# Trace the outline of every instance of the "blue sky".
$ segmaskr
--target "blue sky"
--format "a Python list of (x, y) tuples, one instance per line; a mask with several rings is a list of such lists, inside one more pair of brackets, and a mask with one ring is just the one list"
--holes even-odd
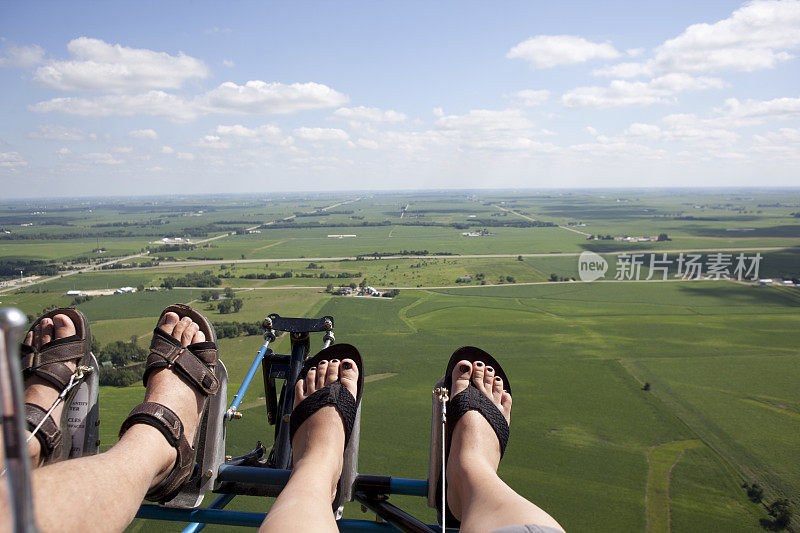
[(800, 72), (796, 56), (800, 47), (800, 1), (747, 2), (260, 2), (0, 2), (0, 179), (4, 197), (367, 189), (511, 187), (734, 186), (797, 186), (800, 157)]

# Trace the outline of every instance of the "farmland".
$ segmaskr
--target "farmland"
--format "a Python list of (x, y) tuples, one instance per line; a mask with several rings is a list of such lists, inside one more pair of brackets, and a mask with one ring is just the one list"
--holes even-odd
[[(799, 192), (677, 191), (499, 192), (359, 194), (255, 199), (176, 198), (171, 205), (115, 202), (47, 208), (48, 223), (14, 229), (0, 243), (3, 260), (56, 262), (71, 271), (150, 250), (115, 266), (152, 261), (143, 267), (88, 270), (39, 283), (6, 287), (0, 301), (34, 315), (49, 306), (70, 304), (66, 291), (161, 286), (166, 278), (210, 271), (220, 282), (214, 287), (184, 287), (94, 297), (77, 305), (88, 315), (99, 344), (132, 338), (146, 347), (156, 317), (168, 302), (192, 303), (213, 321), (257, 321), (273, 311), (285, 316), (335, 316), (337, 341), (355, 344), (362, 353), (370, 381), (365, 388), (359, 471), (415, 478), (426, 477), (431, 387), (454, 348), (466, 344), (481, 346), (501, 361), (515, 388), (511, 441), (499, 471), (512, 487), (551, 513), (570, 531), (760, 531), (765, 507), (749, 501), (741, 483), (756, 483), (765, 488), (765, 504), (784, 497), (800, 504), (800, 288), (717, 280), (683, 281), (670, 271), (671, 282), (614, 281), (615, 253), (729, 249), (762, 256), (760, 276), (791, 278), (800, 274)], [(258, 439), (270, 443), (272, 432), (263, 415), (263, 385), (256, 378), (245, 402), (244, 419), (229, 423), (227, 454), (248, 452)], [(142, 386), (101, 388), (101, 437), (104, 449), (113, 444), (121, 420), (142, 397)], [(221, 355), (229, 370), (231, 398), (262, 341), (258, 336), (220, 339)], [(604, 282), (563, 281), (578, 277), (577, 254), (589, 250), (601, 253), (611, 266)], [(330, 295), (325, 286), (362, 283), (401, 290), (395, 298), (350, 298)], [(231, 288), (244, 305), (236, 314), (221, 314), (215, 303), (202, 301), (203, 291)], [(163, 238), (209, 239), (172, 252), (151, 244)], [(589, 235), (656, 236), (664, 232), (670, 241), (586, 240)], [(34, 206), (6, 206), (2, 220), (27, 223)], [(421, 499), (397, 498), (401, 504), (431, 522), (435, 518)], [(265, 512), (268, 503), (254, 498), (237, 498), (230, 508)], [(467, 238), (460, 233), (483, 227), (493, 235)], [(154, 524), (136, 520), (131, 531), (149, 530)], [(364, 517), (353, 503), (345, 515)], [(288, 342), (282, 337), (274, 349), (287, 350)], [(328, 238), (329, 234), (356, 234), (348, 238)]]

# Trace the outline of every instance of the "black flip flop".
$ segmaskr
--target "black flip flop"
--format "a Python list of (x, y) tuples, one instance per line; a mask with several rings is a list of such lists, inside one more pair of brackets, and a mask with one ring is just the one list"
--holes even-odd
[(333, 503), (334, 512), (339, 514), (345, 499), (349, 499), (351, 489), (344, 484), (352, 484), (357, 464), (358, 438), (350, 439), (354, 434), (358, 435), (360, 424), (360, 406), (363, 390), (364, 372), (362, 359), (357, 349), (349, 344), (332, 344), (304, 362), (297, 381), (304, 379), (310, 368), (315, 367), (322, 360), (338, 359), (341, 363), (344, 359), (352, 360), (358, 369), (357, 392), (355, 399), (339, 380), (316, 391), (301, 402), (293, 409), (290, 420), (290, 442), (298, 428), (312, 415), (325, 406), (331, 405), (335, 407), (342, 417), (345, 433), (344, 465), (341, 477), (337, 485), (337, 493)]
[[(445, 434), (445, 466), (449, 454), (453, 430), (462, 416), (469, 411), (476, 410), (487, 420), (497, 436), (500, 446), (502, 459), (509, 437), (509, 426), (500, 410), (470, 381), (469, 386), (447, 402), (447, 416)], [(476, 347), (465, 346), (456, 350), (450, 358), (444, 376), (437, 385), (447, 389), (448, 394), (452, 394), (452, 375), (456, 365), (463, 360), (473, 363), (477, 361), (483, 362), (485, 366), (492, 367), (496, 377), (502, 378), (504, 391), (511, 394), (511, 386), (507, 376), (499, 363), (490, 354)], [(441, 463), (434, 469), (435, 458), (441, 458), (441, 438), (434, 439), (434, 432), (432, 427), (431, 462), (431, 470), (429, 474), (429, 502), (435, 502), (440, 525), (442, 516), (441, 501)], [(448, 527), (457, 527), (461, 524), (453, 515), (448, 505), (446, 519)], [(431, 487), (435, 489), (435, 493), (430, 492)], [(439, 422), (434, 419), (433, 426)], [(436, 404), (433, 411), (436, 413)]]

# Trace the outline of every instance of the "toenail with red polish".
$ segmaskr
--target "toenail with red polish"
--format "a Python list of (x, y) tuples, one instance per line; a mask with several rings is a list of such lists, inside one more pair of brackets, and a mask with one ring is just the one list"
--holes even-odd
[(349, 362), (344, 362), (342, 365), (344, 369), (348, 369), (352, 368), (352, 364)]
[(493, 372), (493, 368), (492, 367), (488, 367), (487, 365), (486, 370), (488, 372)]
[(330, 361), (332, 362), (330, 363), (336, 363), (340, 362), (336, 359), (334, 359)]
[(469, 366), (465, 364), (461, 364), (459, 368), (461, 372), (465, 372), (469, 371)]

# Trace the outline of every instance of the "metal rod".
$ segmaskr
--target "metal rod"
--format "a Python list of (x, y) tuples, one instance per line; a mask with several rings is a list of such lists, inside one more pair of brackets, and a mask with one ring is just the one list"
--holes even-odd
[(2, 337), (0, 344), (0, 396), (0, 409), (2, 413), (3, 446), (5, 454), (6, 472), (8, 482), (8, 495), (13, 515), (14, 531), (18, 533), (36, 532), (33, 510), (29, 459), (23, 423), (24, 418), (22, 414), (23, 397), (19, 357), (19, 343), (27, 321), (25, 316), (20, 310), (13, 308), (0, 309), (0, 333)]
[(366, 497), (362, 494), (356, 496), (357, 501), (358, 501), (399, 530), (405, 533), (438, 533), (436, 529), (423, 523), (414, 517), (383, 499), (374, 499)]
[[(218, 497), (209, 505), (207, 509), (222, 509), (235, 498), (235, 494), (223, 494)], [(205, 523), (195, 522), (188, 525), (181, 533), (198, 533), (203, 530), (206, 525)]]
[(281, 401), (277, 431), (273, 449), (275, 461), (273, 467), (280, 469), (288, 469), (292, 460), (291, 449), (289, 421), (293, 406), (294, 392), (294, 387), (306, 356), (309, 350), (309, 337), (307, 333), (303, 334), (291, 333), (291, 340), (292, 351), (288, 370), (281, 397)]
[(262, 361), (270, 343), (270, 339), (268, 337), (257, 353), (243, 381), (235, 395), (233, 400), (228, 410), (226, 411), (225, 416), (227, 420), (232, 420), (239, 407), (250, 384), (258, 368)]
[[(170, 508), (147, 504), (141, 506), (135, 517), (139, 518), (183, 522), (200, 522), (206, 524), (217, 524), (233, 526), (259, 527), (266, 517), (266, 513), (245, 512), (216, 509), (192, 509)], [(396, 531), (394, 527), (387, 523), (379, 523), (370, 521), (346, 519), (342, 519), (337, 522), (340, 531), (344, 533)]]
[[(288, 481), (291, 470), (244, 466), (220, 465), (217, 481), (224, 482), (232, 482), (251, 483), (266, 486), (282, 488)], [(389, 477), (388, 482), (388, 492), (383, 493), (390, 494), (427, 497), (428, 489), (428, 482), (424, 480), (404, 478), (397, 478)], [(353, 486), (359, 487), (359, 476), (357, 476)]]

